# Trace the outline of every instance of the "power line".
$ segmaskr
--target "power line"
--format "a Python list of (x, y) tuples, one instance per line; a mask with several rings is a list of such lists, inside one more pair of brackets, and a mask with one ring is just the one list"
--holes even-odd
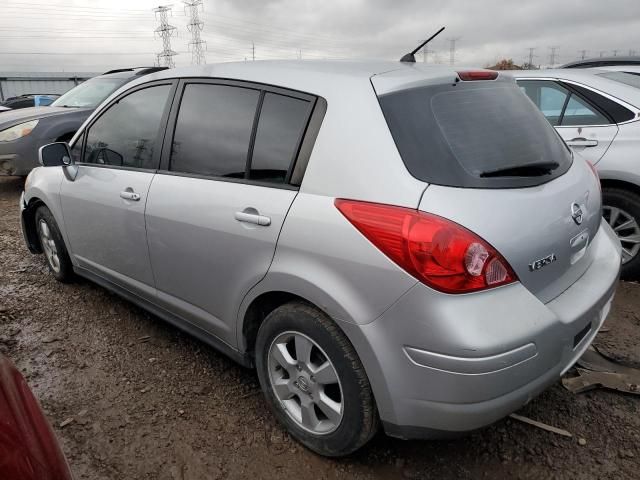
[(162, 39), (163, 45), (163, 51), (157, 55), (157, 62), (159, 66), (163, 58), (165, 66), (172, 68), (176, 66), (173, 57), (178, 54), (171, 49), (171, 45), (170, 41), (171, 37), (175, 35), (177, 31), (176, 27), (169, 24), (168, 21), (168, 13), (172, 11), (172, 6), (157, 6), (153, 11), (156, 13), (156, 18), (159, 17), (160, 25), (155, 31)]
[[(91, 10), (100, 10), (113, 11), (113, 8), (104, 7), (84, 6), (61, 4), (52, 3), (20, 2), (10, 2), (4, 6), (5, 8), (9, 7), (33, 7), (60, 8), (64, 10), (74, 9)], [(118, 7), (118, 11), (131, 12), (140, 12), (147, 16), (149, 10), (143, 9), (129, 9)]]
[(557, 58), (558, 58), (557, 50), (559, 49), (559, 46), (553, 46), (549, 47), (550, 51), (550, 55), (549, 57), (550, 61), (550, 65), (551, 67), (555, 66)]
[(425, 45), (423, 48), (423, 63), (427, 63), (429, 54), (433, 54), (432, 55), (436, 53), (436, 51), (434, 50), (429, 49), (428, 46)]
[(534, 54), (534, 52), (536, 49), (536, 47), (529, 47), (528, 49), (529, 53), (528, 58), (528, 69), (532, 69), (533, 67), (533, 58), (538, 56)]
[(201, 39), (200, 34), (203, 30), (204, 22), (199, 17), (199, 13), (200, 9), (203, 9), (203, 0), (183, 0), (185, 7), (185, 11), (189, 10), (190, 20), (186, 28), (191, 32), (192, 38), (189, 43), (189, 47), (192, 53), (192, 64), (198, 65), (206, 63), (205, 51), (206, 49), (206, 41)]
[(449, 49), (450, 57), (450, 65), (454, 65), (455, 63), (456, 42), (462, 37), (455, 37), (453, 38), (448, 38), (447, 41), (448, 39), (450, 45)]
[(587, 55), (587, 50), (583, 50), (585, 49), (579, 51), (581, 60), (585, 60), (585, 59)]

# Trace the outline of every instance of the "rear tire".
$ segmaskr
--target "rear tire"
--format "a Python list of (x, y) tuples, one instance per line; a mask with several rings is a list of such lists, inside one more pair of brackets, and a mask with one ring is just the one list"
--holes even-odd
[(260, 384), (269, 406), (276, 417), (299, 442), (318, 454), (333, 457), (348, 455), (366, 444), (377, 431), (379, 422), (373, 394), (363, 366), (350, 342), (338, 326), (323, 313), (312, 306), (302, 302), (296, 301), (282, 305), (269, 314), (260, 327), (256, 342), (256, 365)]
[(45, 206), (41, 206), (36, 210), (35, 217), (35, 223), (38, 236), (49, 270), (57, 280), (63, 283), (68, 283), (74, 279), (73, 267), (61, 234), (56, 222), (50, 210)]
[(623, 248), (623, 262), (621, 274), (621, 278), (625, 280), (640, 280), (640, 196), (633, 192), (617, 188), (604, 188), (603, 193), (603, 215), (605, 219), (611, 226), (620, 240)]

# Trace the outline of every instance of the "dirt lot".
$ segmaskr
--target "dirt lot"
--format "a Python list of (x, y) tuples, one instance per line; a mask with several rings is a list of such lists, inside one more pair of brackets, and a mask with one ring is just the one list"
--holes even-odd
[[(43, 257), (29, 255), (21, 239), (17, 207), (21, 183), (18, 179), (0, 178), (0, 349), (10, 356), (28, 379), (54, 426), (77, 479), (196, 479), (285, 478), (308, 479), (360, 478), (458, 478), (640, 478), (640, 397), (599, 390), (577, 395), (570, 394), (558, 383), (518, 413), (571, 431), (575, 438), (569, 439), (508, 419), (462, 440), (443, 442), (405, 442), (378, 435), (370, 445), (348, 459), (334, 460), (323, 459), (296, 445), (273, 420), (262, 399), (255, 374), (127, 302), (86, 281), (61, 286), (48, 275)], [(599, 335), (595, 343), (609, 355), (640, 367), (640, 285), (622, 282), (607, 326), (610, 330)], [(74, 421), (61, 428), (60, 424), (71, 417)]]

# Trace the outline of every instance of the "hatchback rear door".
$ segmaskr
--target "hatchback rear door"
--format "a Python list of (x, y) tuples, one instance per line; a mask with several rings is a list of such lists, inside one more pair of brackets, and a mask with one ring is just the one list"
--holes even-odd
[(199, 328), (215, 335), (228, 344), (235, 345), (235, 323), (238, 307), (243, 297), (266, 273), (272, 260), (279, 233), (286, 215), (297, 193), (297, 187), (291, 183), (292, 172), (315, 99), (308, 95), (235, 82), (203, 80), (190, 80), (180, 83), (179, 94), (169, 125), (176, 125), (166, 139), (162, 167), (152, 182), (146, 213), (149, 250), (157, 288), (158, 302)]
[(454, 221), (476, 233), (494, 247), (511, 265), (521, 282), (542, 301), (549, 301), (570, 286), (588, 268), (591, 259), (589, 247), (599, 228), (601, 204), (598, 180), (583, 158), (574, 157), (546, 120), (511, 80), (473, 81), (447, 81), (441, 82), (430, 81), (423, 86), (395, 90), (380, 96), (380, 103), (405, 165), (414, 176), (430, 184), (419, 202), (419, 209)]
[(530, 188), (490, 190), (455, 188), (432, 185), (428, 187), (419, 205), (420, 210), (442, 216), (462, 225), (480, 236), (498, 250), (509, 263), (523, 285), (543, 302), (550, 301), (569, 287), (587, 270), (592, 260), (589, 247), (597, 232), (601, 221), (601, 205), (599, 189), (596, 178), (584, 160), (577, 158), (571, 168), (566, 174), (551, 182)]

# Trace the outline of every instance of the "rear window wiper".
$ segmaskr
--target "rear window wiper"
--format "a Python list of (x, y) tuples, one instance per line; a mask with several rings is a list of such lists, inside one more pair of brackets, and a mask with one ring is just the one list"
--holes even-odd
[(527, 177), (547, 175), (560, 166), (559, 163), (551, 161), (552, 162), (538, 162), (515, 166), (510, 166), (493, 170), (481, 172), (479, 176), (483, 178), (492, 177)]

